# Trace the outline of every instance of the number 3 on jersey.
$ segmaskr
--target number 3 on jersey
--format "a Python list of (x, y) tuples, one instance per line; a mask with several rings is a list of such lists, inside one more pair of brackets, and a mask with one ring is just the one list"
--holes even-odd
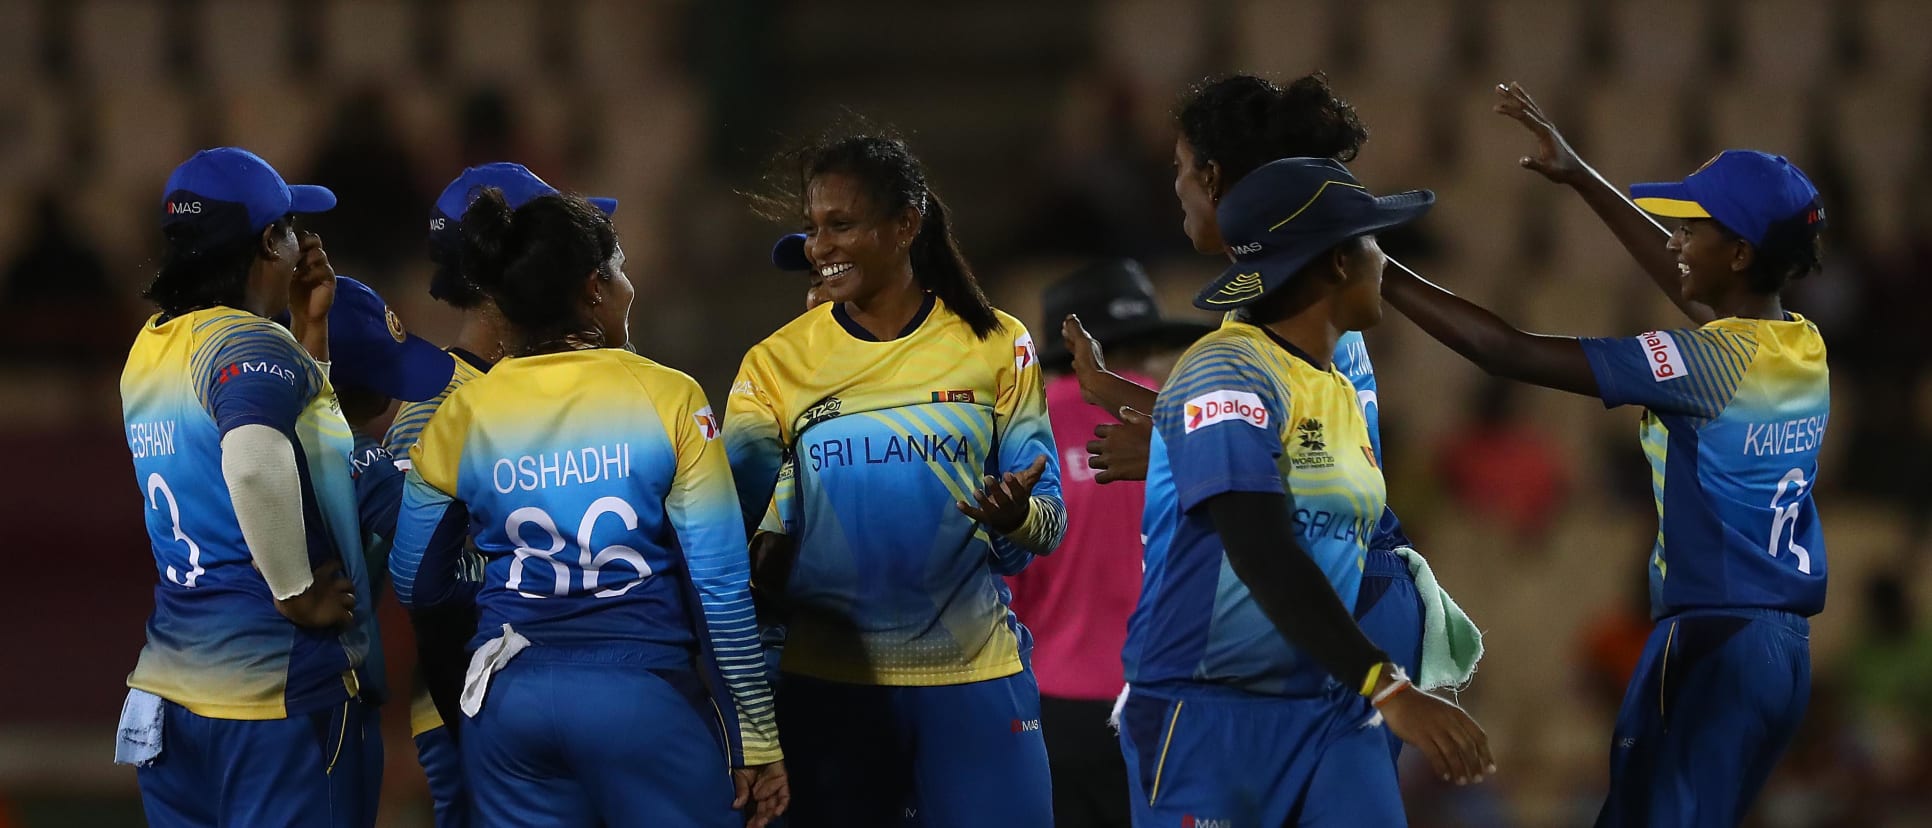
[[(511, 542), (517, 545), (505, 586), (525, 597), (538, 598), (570, 595), (573, 579), (570, 564), (555, 556), (565, 551), (567, 542), (548, 513), (539, 507), (521, 507), (506, 518), (505, 530)], [(611, 545), (592, 553), (591, 536), (598, 520), (606, 515), (617, 516), (626, 531), (636, 531), (639, 520), (635, 510), (621, 498), (607, 495), (592, 503), (580, 522), (576, 535), (577, 567), (582, 572), (581, 583), (584, 590), (597, 590), (603, 567), (621, 560), (637, 573), (620, 586), (595, 591), (594, 597), (605, 598), (623, 595), (654, 572), (636, 548), (623, 545)], [(523, 585), (527, 561), (538, 558), (549, 563), (553, 573), (553, 586), (550, 595), (524, 590)], [(542, 548), (538, 548), (525, 539), (523, 531), (533, 525), (548, 536)]]
[[(1796, 521), (1808, 483), (1802, 470), (1793, 468), (1780, 480), (1771, 503), (1774, 514), (1766, 553), (1775, 558), (1780, 556), (1779, 543), (1784, 540), (1787, 526), (1790, 526), (1790, 540), (1785, 544), (1797, 561), (1797, 568), (1802, 573), (1811, 574), (1810, 551), (1798, 543)], [(1780, 505), (1789, 490), (1792, 502)]]
[(188, 553), (186, 574), (180, 573), (174, 565), (167, 565), (165, 575), (170, 582), (186, 588), (196, 588), (199, 575), (206, 573), (200, 562), (201, 549), (182, 529), (177, 502), (164, 478), (158, 473), (151, 473), (147, 479), (147, 492), (151, 510), (160, 511), (164, 500), (172, 531), (172, 539), (185, 545)]

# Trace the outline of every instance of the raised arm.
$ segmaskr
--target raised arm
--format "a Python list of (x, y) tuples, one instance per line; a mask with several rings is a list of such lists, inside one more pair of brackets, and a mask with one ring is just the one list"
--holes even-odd
[(1569, 186), (1585, 201), (1662, 291), (1698, 326), (1716, 318), (1710, 307), (1682, 297), (1682, 275), (1675, 256), (1665, 248), (1671, 234), (1579, 157), (1520, 84), (1498, 84), (1494, 111), (1520, 122), (1538, 142), (1537, 154), (1519, 159), (1519, 164), (1557, 183)]
[(1157, 398), (1157, 392), (1107, 370), (1101, 345), (1087, 331), (1076, 316), (1070, 315), (1063, 321), (1061, 334), (1073, 358), (1073, 367), (1084, 397), (1089, 403), (1101, 406), (1117, 417), (1122, 408), (1129, 408), (1142, 412), (1152, 412)]
[(1477, 365), (1488, 374), (1588, 396), (1600, 396), (1597, 381), (1581, 343), (1576, 338), (1529, 334), (1514, 327), (1494, 314), (1427, 281), (1391, 258), (1383, 278), (1383, 297), (1434, 338)]

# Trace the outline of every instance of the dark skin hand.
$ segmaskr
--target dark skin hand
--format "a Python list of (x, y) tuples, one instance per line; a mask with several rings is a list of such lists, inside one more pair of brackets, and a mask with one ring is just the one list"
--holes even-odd
[(1122, 407), (1116, 415), (1120, 422), (1116, 424), (1102, 424), (1095, 427), (1095, 440), (1088, 442), (1089, 466), (1097, 472), (1095, 481), (1102, 484), (1123, 480), (1146, 480), (1152, 433), (1152, 420), (1146, 413), (1130, 408)]
[[(1358, 691), (1370, 668), (1379, 660), (1383, 666), (1373, 693), (1391, 688), (1396, 669), (1359, 628), (1350, 612), (1296, 539), (1294, 499), (1289, 493), (1230, 492), (1211, 497), (1203, 505), (1221, 540), (1229, 566), (1248, 589), (1256, 605), (1285, 639), (1306, 651), (1338, 680)], [(1380, 709), (1393, 734), (1425, 753), (1440, 778), (1462, 784), (1479, 781), (1496, 770), (1483, 729), (1455, 704), (1412, 687), (1395, 692)]]
[(762, 828), (787, 811), (790, 797), (787, 772), (783, 760), (765, 765), (735, 769), (732, 774), (735, 788), (734, 809), (743, 809), (748, 801), (756, 806), (747, 823), (747, 828)]
[(1079, 381), (1083, 396), (1089, 403), (1099, 405), (1116, 412), (1123, 408), (1132, 408), (1143, 412), (1153, 410), (1157, 392), (1108, 371), (1100, 344), (1087, 332), (1077, 316), (1071, 314), (1063, 321), (1062, 336), (1072, 356), (1075, 375)]
[(1492, 110), (1516, 121), (1528, 130), (1537, 143), (1536, 154), (1519, 158), (1519, 165), (1576, 191), (1664, 293), (1698, 326), (1718, 318), (1710, 306), (1684, 298), (1681, 273), (1675, 255), (1664, 246), (1672, 234), (1582, 160), (1532, 98), (1519, 84), (1513, 82), (1496, 86), (1497, 101)]
[(1046, 456), (1040, 456), (1027, 468), (1018, 473), (1006, 472), (999, 478), (989, 475), (983, 477), (981, 489), (975, 493), (976, 506), (960, 500), (956, 505), (961, 512), (1003, 535), (1010, 535), (1022, 526), (1029, 515), (1031, 492), (1043, 474), (1046, 464)]
[(299, 234), (298, 258), (289, 287), (290, 330), (315, 360), (329, 361), (327, 317), (336, 293), (336, 277), (318, 234), (302, 230)]
[(333, 561), (313, 569), (313, 584), (302, 593), (287, 599), (274, 601), (277, 610), (292, 622), (304, 628), (323, 630), (347, 627), (354, 621), (355, 598), (352, 581), (341, 573), (341, 562)]
[(1429, 334), (1491, 375), (1593, 397), (1601, 395), (1595, 378), (1580, 342), (1576, 338), (1532, 334), (1519, 330), (1492, 313), (1425, 280), (1392, 258), (1383, 276), (1382, 295), (1392, 305)]
[(1114, 412), (1120, 425), (1105, 424), (1095, 427), (1096, 440), (1088, 442), (1089, 464), (1097, 473), (1095, 480), (1103, 484), (1121, 480), (1145, 480), (1152, 430), (1151, 420), (1145, 412), (1152, 412), (1158, 393), (1107, 370), (1102, 346), (1084, 327), (1076, 315), (1069, 315), (1063, 322), (1061, 333), (1072, 357), (1074, 371), (1085, 400)]

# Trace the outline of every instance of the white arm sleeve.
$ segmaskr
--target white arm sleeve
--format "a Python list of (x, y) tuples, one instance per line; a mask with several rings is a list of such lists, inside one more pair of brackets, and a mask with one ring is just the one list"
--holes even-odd
[(282, 433), (266, 425), (248, 423), (231, 430), (221, 439), (222, 469), (242, 534), (257, 567), (277, 600), (285, 600), (306, 591), (314, 581), (308, 559), (301, 485), (292, 443)]

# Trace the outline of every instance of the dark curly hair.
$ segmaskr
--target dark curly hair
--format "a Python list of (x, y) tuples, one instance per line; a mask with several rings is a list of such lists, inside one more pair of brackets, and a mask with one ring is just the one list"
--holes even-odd
[(1221, 187), (1229, 188), (1255, 169), (1271, 161), (1288, 157), (1326, 157), (1345, 163), (1353, 160), (1370, 135), (1351, 105), (1335, 96), (1324, 74), (1318, 72), (1293, 80), (1286, 89), (1255, 75), (1237, 75), (1205, 79), (1185, 93), (1177, 117), (1180, 132), (1194, 152), (1197, 169), (1217, 162), (1221, 171)]
[[(166, 243), (155, 275), (141, 295), (154, 303), (169, 317), (216, 306), (240, 307), (244, 304), (249, 271), (259, 252), (261, 233), (254, 233), (208, 242), (192, 235), (193, 231), (185, 228), (164, 228)], [(277, 235), (285, 232), (294, 219), (284, 216), (270, 225)]]

